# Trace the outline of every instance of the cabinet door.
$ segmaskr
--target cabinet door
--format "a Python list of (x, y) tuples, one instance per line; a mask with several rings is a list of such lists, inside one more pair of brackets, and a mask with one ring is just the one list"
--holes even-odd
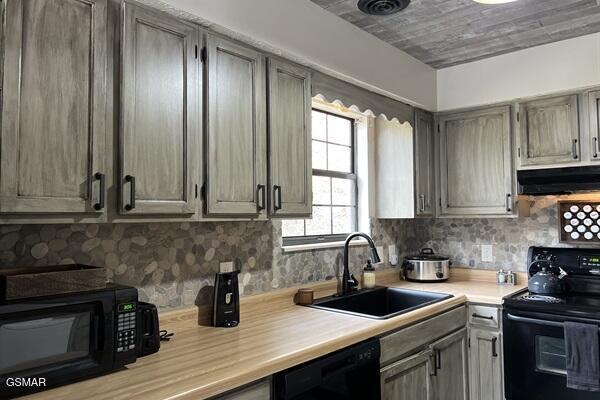
[(590, 141), (591, 139), (590, 148), (590, 157), (592, 161), (599, 161), (600, 159), (600, 98), (600, 91), (595, 91), (588, 94), (589, 109), (589, 113)]
[(265, 207), (263, 200), (266, 181), (266, 95), (264, 57), (256, 51), (213, 36), (207, 36), (207, 59), (205, 63), (207, 81), (205, 87), (208, 100), (205, 105), (207, 120), (205, 143), (206, 165), (206, 214), (211, 215), (258, 215)]
[(121, 212), (127, 214), (193, 214), (196, 208), (194, 175), (195, 147), (197, 133), (198, 79), (198, 61), (195, 54), (198, 38), (197, 29), (161, 13), (148, 10), (125, 2), (122, 44), (122, 96), (120, 152), (121, 172), (120, 176)]
[(431, 345), (434, 356), (434, 374), (432, 379), (433, 383), (434, 397), (437, 400), (468, 400), (468, 377), (467, 366), (468, 362), (467, 347), (467, 334), (465, 328), (438, 341)]
[(428, 400), (433, 399), (433, 395), (431, 375), (433, 374), (432, 355), (433, 355), (430, 349), (399, 361), (382, 369), (380, 375), (382, 400)]
[(274, 216), (310, 216), (312, 209), (311, 123), (311, 77), (309, 71), (274, 59), (269, 59), (269, 146), (270, 202), (269, 211)]
[(501, 337), (499, 332), (488, 331), (477, 329), (471, 329), (469, 335), (470, 357), (469, 363), (470, 379), (470, 400), (500, 400), (504, 399), (503, 393), (502, 376), (503, 372), (502, 365), (502, 356)]
[(415, 203), (416, 216), (429, 216), (433, 215), (434, 209), (434, 189), (433, 138), (433, 119), (432, 115), (418, 109), (415, 114)]
[(105, 168), (104, 151), (105, 131), (106, 0), (4, 0), (4, 45), (1, 141), (0, 213), (98, 213), (99, 217), (104, 213), (105, 196), (104, 180)]
[(462, 215), (513, 215), (514, 206), (511, 140), (510, 107), (506, 106), (440, 116), (439, 122), (440, 134), (440, 159), (441, 215), (457, 216)]
[(580, 149), (579, 110), (577, 95), (569, 95), (526, 102), (519, 105), (519, 118), (521, 151), (520, 162), (521, 166), (555, 164), (580, 162)]

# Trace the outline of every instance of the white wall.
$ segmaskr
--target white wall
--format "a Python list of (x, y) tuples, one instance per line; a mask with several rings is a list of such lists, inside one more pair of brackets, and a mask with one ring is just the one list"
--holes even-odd
[(163, 0), (164, 3), (241, 34), (259, 41), (287, 56), (295, 56), (326, 72), (334, 71), (343, 76), (370, 89), (431, 110), (436, 108), (436, 74), (435, 70), (388, 44), (367, 33), (307, 0)]
[(506, 101), (522, 97), (533, 96), (596, 85), (600, 85), (600, 34), (592, 34), (523, 50), (478, 61), (438, 70), (437, 75), (438, 107), (439, 111)]

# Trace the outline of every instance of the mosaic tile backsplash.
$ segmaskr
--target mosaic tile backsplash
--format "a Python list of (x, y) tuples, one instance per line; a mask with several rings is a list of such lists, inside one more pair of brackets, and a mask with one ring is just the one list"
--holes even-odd
[[(239, 257), (243, 264), (240, 278), (240, 294), (250, 294), (322, 280), (333, 279), (342, 273), (342, 249), (282, 253), (281, 245), (281, 221), (250, 221), (246, 222), (160, 223), (135, 224), (11, 225), (0, 226), (0, 267), (53, 265), (71, 263), (105, 266), (110, 281), (135, 286), (140, 289), (140, 299), (154, 303), (162, 309), (209, 304), (214, 277), (220, 263)], [(383, 258), (387, 259), (387, 245), (398, 243), (403, 235), (399, 225), (391, 221), (373, 221), (371, 230), (378, 246), (385, 246)], [(364, 247), (353, 247), (350, 252), (352, 269), (357, 277), (366, 259), (367, 252)], [(384, 264), (380, 268), (390, 267)]]
[[(527, 251), (530, 246), (542, 246), (571, 247), (571, 245), (559, 242), (557, 201), (561, 199), (582, 200), (597, 200), (599, 195), (586, 195), (554, 196), (535, 197), (530, 216), (521, 218), (453, 219), (422, 219), (411, 221), (413, 231), (418, 232), (421, 246), (432, 247), (436, 252), (449, 256), (454, 265), (488, 269), (496, 269), (500, 267), (525, 272), (526, 268)], [(491, 244), (493, 248), (493, 262), (482, 262), (481, 257), (481, 245)]]
[[(342, 250), (338, 248), (290, 253), (284, 253), (281, 248), (281, 221), (248, 221), (241, 222), (163, 223), (132, 224), (16, 225), (0, 225), (0, 267), (53, 265), (73, 262), (107, 267), (108, 279), (115, 282), (135, 286), (140, 289), (140, 299), (157, 304), (162, 310), (193, 305), (209, 304), (215, 274), (220, 263), (239, 257), (243, 264), (240, 279), (241, 294), (251, 294), (323, 280), (335, 279), (342, 272)], [(382, 263), (378, 268), (392, 268), (387, 262), (389, 245), (396, 244), (399, 256), (417, 252), (420, 247), (431, 247), (438, 253), (449, 256), (455, 265), (492, 269), (502, 267), (519, 271), (526, 271), (527, 248), (532, 245), (560, 246), (557, 228), (558, 224), (557, 197), (540, 197), (535, 199), (530, 216), (525, 218), (371, 220), (371, 234), (377, 246), (383, 246)], [(350, 264), (353, 273), (358, 277), (368, 254), (364, 247), (352, 247), (350, 253)], [(493, 245), (493, 262), (481, 262), (481, 247), (484, 243)]]

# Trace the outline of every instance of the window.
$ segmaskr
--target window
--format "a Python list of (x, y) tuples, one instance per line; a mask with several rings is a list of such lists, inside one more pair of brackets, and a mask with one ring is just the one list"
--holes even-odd
[(313, 109), (312, 114), (312, 182), (313, 198), (312, 219), (288, 220), (282, 221), (283, 245), (291, 245), (337, 241), (344, 240), (348, 234), (356, 230), (357, 226), (357, 178), (355, 168), (355, 136), (353, 119)]

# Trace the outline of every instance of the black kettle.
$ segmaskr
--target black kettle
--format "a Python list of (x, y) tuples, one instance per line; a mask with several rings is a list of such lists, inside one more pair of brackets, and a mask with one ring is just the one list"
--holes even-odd
[(543, 295), (556, 295), (564, 293), (564, 282), (555, 274), (549, 271), (547, 267), (543, 266), (539, 272), (529, 278), (528, 283), (528, 289), (531, 293)]

